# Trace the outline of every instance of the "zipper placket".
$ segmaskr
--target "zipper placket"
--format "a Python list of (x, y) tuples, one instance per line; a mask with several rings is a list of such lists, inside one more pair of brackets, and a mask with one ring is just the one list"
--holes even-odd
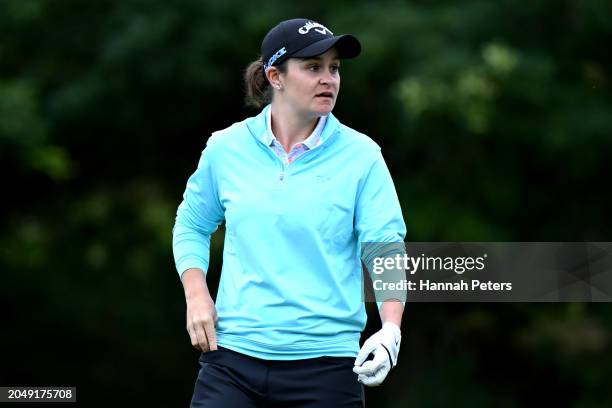
[(285, 176), (285, 165), (281, 160), (281, 171), (279, 175), (279, 181), (283, 181)]
[(266, 147), (276, 159), (280, 162), (281, 168), (280, 172), (278, 176), (278, 181), (284, 181), (286, 175), (288, 171), (289, 166), (294, 164), (296, 162), (301, 158), (309, 153), (314, 150), (320, 147), (320, 145), (318, 145), (313, 148), (306, 151), (296, 158), (293, 162), (285, 164), (285, 162), (280, 158), (278, 156), (269, 146), (266, 146)]
[(322, 142), (313, 148), (308, 150), (301, 155), (294, 161), (285, 165), (284, 161), (280, 158), (278, 156), (270, 147), (264, 143), (260, 139), (256, 139), (266, 150), (270, 154), (279, 162), (280, 166), (280, 172), (278, 175), (278, 181), (283, 182), (287, 173), (289, 165), (293, 164), (297, 161), (302, 157), (307, 154), (322, 146)]
[[(279, 181), (283, 181), (290, 165), (293, 165), (303, 157), (316, 149), (321, 147), (321, 143), (318, 144), (318, 145), (306, 151), (299, 156), (292, 162), (285, 165), (285, 164), (279, 157), (279, 161), (281, 161), (281, 172), (279, 175)], [(274, 152), (273, 152), (276, 157), (278, 158)]]

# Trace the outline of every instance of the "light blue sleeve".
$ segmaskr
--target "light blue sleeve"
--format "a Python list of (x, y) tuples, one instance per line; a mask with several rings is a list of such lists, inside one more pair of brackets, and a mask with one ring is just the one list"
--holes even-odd
[(211, 162), (211, 148), (209, 144), (203, 151), (196, 171), (190, 176), (183, 196), (183, 200), (178, 208), (173, 233), (173, 252), (176, 267), (180, 278), (186, 269), (199, 268), (206, 274), (209, 264), (211, 235), (218, 227), (224, 218), (224, 210), (220, 202), (217, 187), (217, 182), (214, 172), (214, 167)]
[[(397, 254), (405, 254), (404, 240), (406, 233), (406, 229), (398, 197), (389, 171), (379, 150), (377, 156), (367, 175), (362, 181), (358, 194), (355, 215), (355, 230), (362, 249), (362, 259), (371, 276), (374, 257), (393, 257)], [(395, 271), (388, 271), (385, 279), (389, 281), (405, 277), (403, 269)], [(405, 301), (405, 290), (400, 293), (386, 293), (385, 298), (396, 298)], [(382, 306), (382, 301), (377, 301), (378, 307)], [(365, 243), (376, 243), (373, 245), (362, 245)], [(385, 245), (377, 243), (387, 243)]]
[(359, 242), (403, 242), (406, 234), (406, 227), (404, 222), (400, 205), (391, 176), (381, 153), (378, 151), (376, 157), (367, 174), (361, 183), (358, 193), (355, 214), (355, 228)]

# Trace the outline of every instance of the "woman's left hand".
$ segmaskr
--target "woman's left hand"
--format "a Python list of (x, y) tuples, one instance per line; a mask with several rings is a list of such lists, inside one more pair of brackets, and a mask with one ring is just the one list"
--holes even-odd
[[(381, 384), (389, 373), (390, 369), (396, 365), (401, 341), (401, 333), (400, 329), (396, 324), (389, 322), (385, 322), (380, 330), (366, 340), (358, 354), (353, 370), (358, 376), (358, 381), (367, 386), (377, 386)], [(372, 352), (374, 355), (374, 359), (365, 361)]]

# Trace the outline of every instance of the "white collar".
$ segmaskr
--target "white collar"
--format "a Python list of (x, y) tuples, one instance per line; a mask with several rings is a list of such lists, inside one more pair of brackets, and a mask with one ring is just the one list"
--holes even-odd
[[(302, 142), (305, 145), (310, 149), (314, 148), (319, 143), (321, 135), (323, 131), (327, 119), (327, 115), (320, 117), (316, 126), (312, 133)], [(268, 146), (272, 145), (273, 141), (276, 140), (278, 141), (274, 135), (271, 126), (271, 105), (267, 106), (266, 119), (266, 132), (262, 135), (262, 139), (264, 143)]]

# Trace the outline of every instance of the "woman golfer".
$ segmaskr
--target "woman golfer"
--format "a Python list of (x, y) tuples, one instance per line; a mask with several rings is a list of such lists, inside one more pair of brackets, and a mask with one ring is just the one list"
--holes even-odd
[[(282, 22), (270, 30), (261, 44), (261, 58), (246, 69), (245, 80), (248, 102), (263, 109), (259, 114), (211, 135), (195, 172), (189, 179), (173, 230), (173, 253), (185, 292), (187, 307), (187, 327), (193, 346), (201, 350), (200, 369), (191, 403), (191, 407), (363, 407), (363, 385), (380, 385), (398, 358), (403, 303), (386, 300), (379, 308), (383, 326), (359, 348), (360, 335), (367, 321), (362, 294), (360, 251), (362, 242), (404, 242), (405, 227), (394, 186), (378, 145), (368, 137), (344, 125), (331, 113), (340, 90), (340, 60), (358, 57), (362, 46), (353, 35), (336, 36), (326, 27), (312, 20), (295, 19)], [(215, 305), (207, 288), (205, 276), (209, 263), (210, 236), (223, 221), (226, 229), (220, 283)]]

